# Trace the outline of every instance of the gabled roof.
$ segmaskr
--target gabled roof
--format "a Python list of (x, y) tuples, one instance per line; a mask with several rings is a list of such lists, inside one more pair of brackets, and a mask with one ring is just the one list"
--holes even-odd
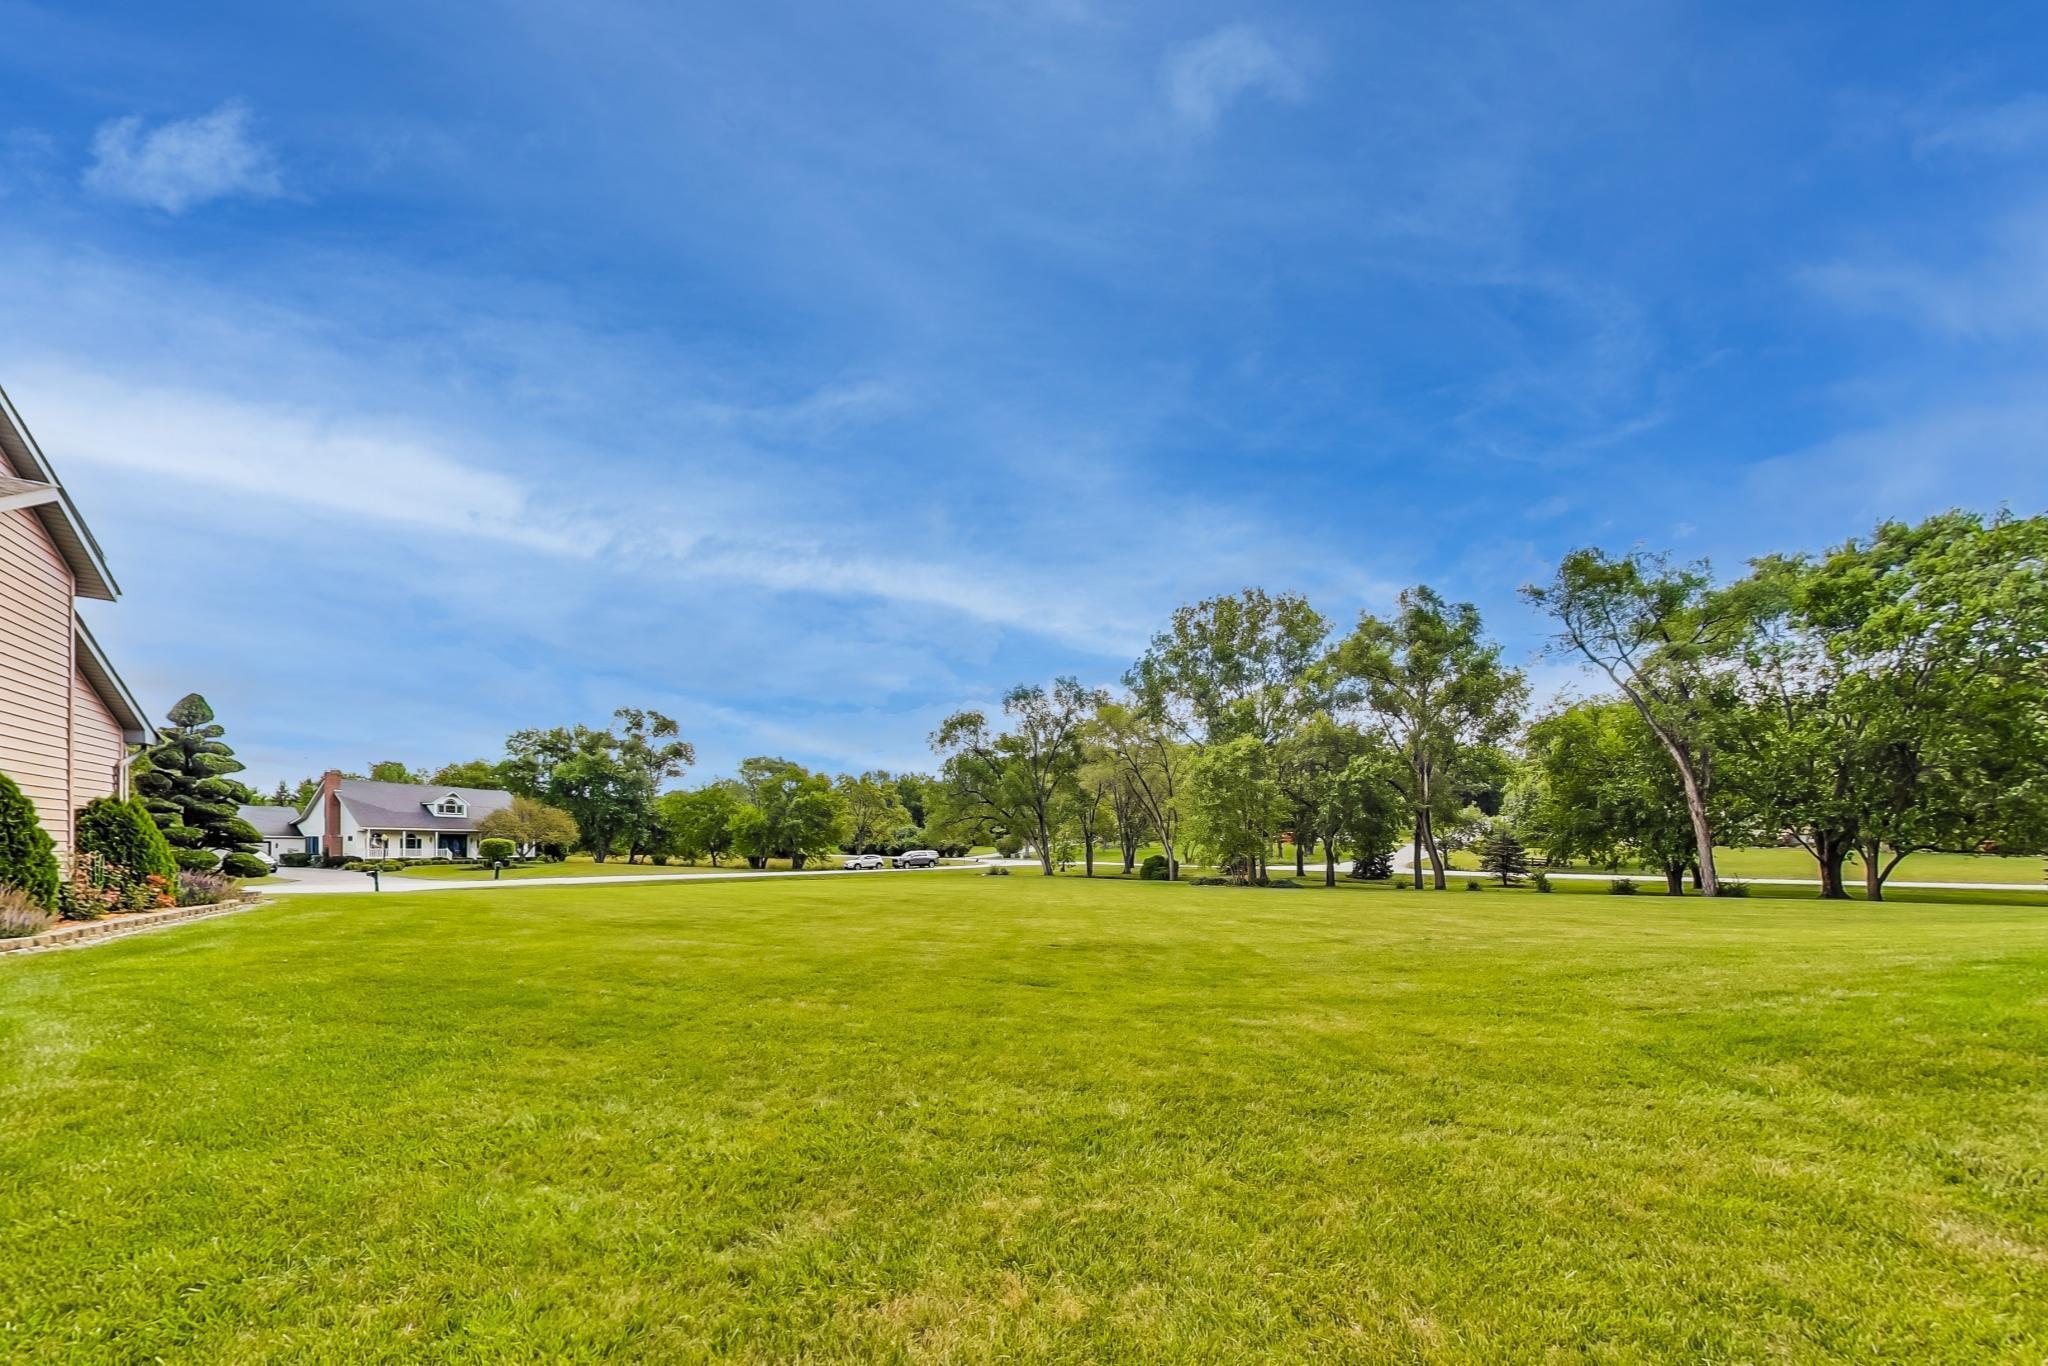
[[(367, 828), (400, 829), (454, 833), (472, 833), (484, 815), (511, 806), (511, 794), (497, 790), (378, 782), (358, 779), (343, 779), (338, 786), (338, 796), (355, 825)], [(459, 796), (469, 804), (468, 814), (462, 817), (440, 816), (429, 808), (450, 794)]]
[(264, 838), (296, 838), (300, 833), (295, 826), (299, 812), (291, 806), (245, 805), (238, 807), (238, 816), (253, 826)]
[(80, 672), (121, 726), (124, 740), (130, 744), (150, 744), (159, 738), (139, 704), (115, 671), (107, 657), (83, 621), (74, 614), (74, 626), (77, 644), (77, 663)]
[(74, 574), (77, 596), (112, 601), (120, 591), (106, 564), (104, 556), (62, 484), (5, 393), (0, 388), (0, 448), (15, 476), (9, 483), (40, 485), (42, 489), (23, 489), (14, 496), (34, 500), (14, 506), (31, 507)]

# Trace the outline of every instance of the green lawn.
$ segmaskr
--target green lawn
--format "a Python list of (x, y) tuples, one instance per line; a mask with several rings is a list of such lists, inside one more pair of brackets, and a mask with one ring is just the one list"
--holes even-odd
[[(634, 864), (616, 857), (597, 864), (586, 854), (577, 854), (561, 862), (525, 864), (503, 869), (503, 879), (558, 877), (679, 876), (752, 871), (743, 859), (726, 859), (716, 868), (707, 862), (693, 865), (673, 863), (657, 865), (645, 860)], [(403, 872), (386, 874), (391, 877), (414, 877), (437, 880), (466, 880), (491, 879), (490, 868), (459, 867), (437, 862), (423, 861)], [(792, 870), (788, 859), (771, 859), (762, 871), (787, 872)], [(835, 857), (823, 864), (807, 863), (806, 871), (837, 868), (841, 861)], [(950, 864), (961, 860), (944, 860)]]
[(2040, 1361), (2048, 1331), (2048, 912), (1960, 892), (1961, 904), (1712, 903), (1572, 894), (1217, 889), (1131, 882), (961, 875), (310, 897), (84, 950), (0, 961), (0, 1356), (24, 1360), (1116, 1360), (1918, 1359)]
[[(749, 871), (744, 860), (726, 860), (718, 868), (706, 863), (691, 865), (673, 863), (658, 865), (645, 861), (630, 864), (620, 856), (598, 864), (586, 854), (579, 854), (557, 863), (535, 863), (508, 867), (502, 871), (504, 880), (540, 877), (639, 876), (666, 875), (685, 876), (717, 872)], [(457, 867), (423, 861), (417, 866), (388, 876), (439, 879), (487, 879), (492, 876), (489, 868)], [(789, 860), (771, 860), (768, 871), (790, 871)]]
[[(1892, 874), (1894, 880), (1907, 881), (2048, 885), (2048, 861), (2035, 857), (1953, 854), (1925, 852), (1909, 855)], [(1725, 848), (1716, 851), (1716, 866), (1722, 877), (1818, 879), (1814, 861), (1803, 849), (1795, 848)], [(1452, 867), (1462, 870), (1478, 869), (1479, 853), (1467, 850), (1452, 854)], [(1844, 879), (1860, 886), (1863, 876), (1862, 862), (1853, 855), (1845, 865)], [(1629, 876), (1662, 878), (1662, 871), (1626, 870)], [(1608, 871), (1579, 864), (1565, 871), (1585, 873)]]

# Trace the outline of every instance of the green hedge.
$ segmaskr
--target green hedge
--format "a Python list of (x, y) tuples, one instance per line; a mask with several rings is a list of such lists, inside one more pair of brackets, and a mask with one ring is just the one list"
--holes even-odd
[(76, 847), (82, 853), (95, 853), (137, 879), (156, 874), (175, 886), (178, 866), (170, 847), (146, 809), (137, 801), (106, 797), (89, 803), (78, 811), (75, 828)]
[(38, 905), (54, 911), (58, 903), (60, 872), (52, 840), (42, 828), (32, 803), (10, 777), (0, 772), (0, 885), (15, 886)]

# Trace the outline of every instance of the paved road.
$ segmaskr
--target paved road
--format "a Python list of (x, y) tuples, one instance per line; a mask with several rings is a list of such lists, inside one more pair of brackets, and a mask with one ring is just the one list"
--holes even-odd
[[(985, 862), (941, 865), (933, 869), (886, 869), (868, 873), (838, 868), (807, 870), (798, 872), (745, 869), (702, 873), (656, 873), (586, 876), (455, 879), (410, 878), (394, 873), (381, 874), (382, 891), (407, 893), (488, 888), (606, 885), (659, 882), (683, 884), (712, 881), (894, 875), (970, 871), (1000, 864), (1037, 866), (1029, 860), (992, 860)], [(367, 874), (339, 869), (288, 869), (278, 875), (292, 881), (264, 884), (252, 889), (264, 895), (339, 894), (367, 894), (377, 890)]]

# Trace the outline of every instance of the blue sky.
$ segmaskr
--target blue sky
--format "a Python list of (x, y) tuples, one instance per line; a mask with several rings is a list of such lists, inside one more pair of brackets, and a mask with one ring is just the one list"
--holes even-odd
[(75, 493), (128, 592), (88, 615), (150, 709), (204, 691), (259, 781), (389, 757), (422, 764), (495, 753), (505, 732), (651, 704), (679, 717), (708, 777), (762, 751), (838, 768), (929, 765), (923, 739), (943, 712), (1063, 671), (1109, 683), (1177, 603), (1249, 584), (1303, 591), (1340, 624), (1417, 580), (1479, 603), (1514, 658), (1532, 662), (1543, 633), (1513, 594), (1576, 543), (1667, 548), (1732, 569), (1758, 551), (1826, 545), (1889, 515), (2048, 503), (2048, 13), (2030, 4), (1117, 4), (1099, 0), (820, 5), (374, 5), (62, 6), (0, 2), (0, 379)]

